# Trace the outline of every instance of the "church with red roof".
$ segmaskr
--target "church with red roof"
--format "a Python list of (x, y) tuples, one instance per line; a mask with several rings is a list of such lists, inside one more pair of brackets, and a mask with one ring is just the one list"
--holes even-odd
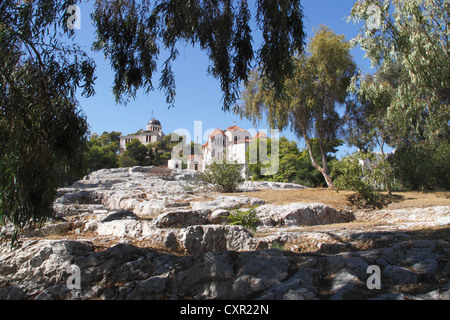
[(253, 135), (248, 131), (234, 124), (235, 125), (231, 126), (224, 130), (218, 128), (212, 131), (206, 142), (202, 147), (202, 156), (197, 155), (188, 157), (187, 160), (187, 166), (188, 170), (203, 171), (205, 167), (214, 162), (219, 163), (235, 163), (244, 165), (244, 173), (248, 165), (246, 158), (246, 152), (248, 149), (250, 144), (254, 139), (261, 138), (267, 138), (267, 135), (263, 132), (259, 132)]

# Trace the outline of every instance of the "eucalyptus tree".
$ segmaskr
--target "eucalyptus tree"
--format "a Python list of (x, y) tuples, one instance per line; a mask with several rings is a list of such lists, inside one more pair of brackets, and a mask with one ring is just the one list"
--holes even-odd
[(447, 132), (450, 115), (450, 50), (449, 46), (450, 28), (450, 0), (357, 0), (352, 9), (350, 19), (356, 22), (365, 21), (364, 27), (353, 41), (353, 45), (358, 45), (364, 50), (375, 68), (389, 64), (400, 64), (406, 75), (398, 83), (393, 99), (387, 111), (387, 116), (406, 132), (412, 127), (413, 131), (425, 130), (424, 134), (430, 138), (438, 138)]
[(42, 222), (54, 214), (52, 207), (58, 185), (62, 184), (61, 177), (75, 176), (81, 169), (81, 158), (86, 142), (88, 126), (85, 118), (78, 106), (75, 96), (77, 89), (82, 88), (84, 96), (91, 96), (94, 92), (94, 63), (72, 41), (74, 34), (67, 26), (67, 10), (71, 1), (29, 1), (5, 0), (0, 3), (0, 217), (3, 224), (11, 222), (15, 227), (13, 241), (22, 227)]
[[(115, 75), (113, 91), (118, 102), (125, 103), (134, 98), (140, 88), (147, 93), (155, 89), (152, 77), (158, 72), (158, 58), (163, 52), (168, 56), (162, 65), (158, 88), (164, 91), (168, 105), (174, 105), (176, 93), (175, 75), (172, 69), (172, 64), (177, 58), (179, 45), (198, 45), (207, 55), (211, 63), (207, 70), (211, 75), (219, 80), (223, 94), (223, 109), (228, 110), (237, 101), (240, 85), (248, 80), (249, 72), (256, 63), (267, 78), (280, 93), (283, 89), (284, 80), (293, 72), (292, 55), (302, 50), (305, 38), (303, 23), (303, 12), (299, 0), (256, 0), (256, 24), (254, 24), (248, 2), (244, 0), (160, 0), (156, 1), (144, 0), (140, 1), (128, 0), (96, 0), (94, 12), (92, 16), (96, 29), (97, 40), (94, 44), (94, 49), (102, 51), (109, 60)], [(253, 33), (259, 30), (262, 34), (263, 42), (257, 50), (253, 43)]]
[[(334, 187), (328, 167), (327, 154), (330, 144), (335, 142), (337, 137), (342, 134), (347, 117), (346, 112), (350, 110), (349, 95), (347, 90), (352, 78), (356, 73), (356, 65), (350, 52), (350, 43), (346, 41), (343, 35), (338, 35), (326, 26), (320, 26), (307, 46), (306, 51), (295, 56), (295, 70), (293, 76), (285, 81), (285, 89), (283, 94), (279, 95), (260, 70), (255, 70), (252, 75), (242, 94), (242, 104), (235, 106), (234, 111), (241, 116), (252, 120), (256, 123), (262, 120), (265, 115), (271, 126), (281, 129), (288, 127), (300, 138), (304, 140), (309, 152), (311, 163), (323, 176), (329, 187)], [(320, 160), (314, 155), (312, 142), (312, 138), (316, 139), (320, 152)]]

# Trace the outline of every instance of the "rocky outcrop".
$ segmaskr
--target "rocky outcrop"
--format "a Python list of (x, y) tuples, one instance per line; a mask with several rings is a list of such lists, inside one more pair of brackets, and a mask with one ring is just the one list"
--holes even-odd
[(267, 248), (267, 244), (263, 240), (260, 244), (248, 230), (240, 226), (218, 225), (198, 225), (189, 227), (184, 231), (180, 233), (180, 247), (184, 248), (188, 253), (212, 252), (228, 250), (233, 251), (244, 251), (255, 250), (263, 248)]
[(350, 222), (356, 220), (352, 212), (340, 212), (332, 208), (322, 204), (310, 204), (292, 203), (294, 204), (282, 205), (263, 205), (257, 208), (258, 216), (261, 225), (268, 226), (296, 226), (330, 224), (337, 223)]
[[(411, 226), (446, 227), (450, 214), (450, 207), (437, 207), (421, 209), (361, 212), (338, 211), (323, 204), (303, 204), (273, 205), (255, 197), (218, 195), (209, 192), (195, 180), (196, 173), (177, 171), (169, 177), (159, 177), (152, 167), (136, 167), (96, 171), (68, 188), (59, 189), (55, 207), (58, 217), (44, 225), (41, 229), (28, 231), (22, 235), (19, 247), (12, 250), (7, 244), (0, 246), (0, 299), (361, 299), (449, 299), (450, 252), (448, 243), (442, 240), (415, 240), (418, 236), (411, 232)], [(237, 225), (227, 225), (227, 218), (234, 209), (244, 211), (254, 207), (259, 222), (255, 233)], [(370, 265), (380, 266), (382, 287), (379, 291), (366, 288), (367, 270)], [(302, 188), (298, 185), (245, 182), (241, 189), (256, 190), (267, 187), (278, 189)], [(346, 224), (342, 228), (335, 224)]]
[(418, 225), (425, 226), (443, 226), (450, 225), (450, 206), (431, 206), (433, 207), (401, 209), (393, 210), (376, 210), (368, 212), (358, 212), (358, 220), (365, 221), (389, 223), (393, 224), (398, 223), (411, 226)]
[(291, 183), (272, 182), (266, 181), (246, 181), (240, 185), (240, 189), (244, 191), (252, 191), (264, 189), (280, 190), (283, 189), (305, 189), (306, 187), (297, 184)]
[[(450, 270), (448, 242), (440, 241), (417, 241), (400, 242), (389, 248), (321, 256), (295, 254), (291, 252), (278, 250), (265, 250), (241, 252), (229, 251), (207, 252), (196, 255), (173, 255), (125, 244), (119, 244), (104, 250), (97, 250), (91, 242), (63, 240), (34, 240), (23, 242), (20, 248), (11, 251), (7, 245), (0, 248), (0, 299), (298, 299), (450, 299), (450, 284), (448, 277)], [(381, 269), (381, 289), (370, 290), (367, 286), (368, 275), (367, 270), (369, 265), (378, 265)], [(411, 287), (427, 281), (428, 292), (411, 293)]]
[(211, 214), (211, 210), (205, 209), (203, 210), (185, 210), (171, 211), (164, 213), (160, 215), (156, 218), (155, 225), (160, 228), (184, 228), (195, 225), (205, 225), (210, 223), (208, 218)]
[(265, 201), (257, 198), (249, 197), (227, 196), (223, 196), (219, 195), (214, 197), (216, 199), (209, 201), (200, 201), (192, 202), (191, 205), (194, 210), (211, 210), (230, 209), (239, 208), (245, 206), (259, 206), (265, 204)]

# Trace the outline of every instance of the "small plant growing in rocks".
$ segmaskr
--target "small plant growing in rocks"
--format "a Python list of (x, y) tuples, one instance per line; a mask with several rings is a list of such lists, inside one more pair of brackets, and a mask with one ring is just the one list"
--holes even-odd
[(156, 175), (159, 178), (166, 181), (173, 180), (174, 175), (172, 170), (166, 167), (161, 166), (156, 168), (155, 167), (152, 171), (152, 174)]
[(251, 230), (254, 231), (256, 230), (258, 221), (259, 221), (257, 217), (256, 207), (253, 207), (247, 210), (237, 209), (235, 209), (231, 210), (230, 213), (227, 218), (229, 224), (232, 225), (239, 225)]

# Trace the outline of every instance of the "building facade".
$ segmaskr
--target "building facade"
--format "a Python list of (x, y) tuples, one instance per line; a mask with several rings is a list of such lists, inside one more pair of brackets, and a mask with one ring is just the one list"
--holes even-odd
[[(210, 134), (206, 143), (202, 147), (202, 154), (190, 155), (187, 156), (187, 169), (194, 171), (203, 171), (206, 167), (214, 162), (219, 163), (235, 163), (243, 165), (243, 173), (247, 171), (246, 151), (248, 150), (249, 146), (253, 139), (267, 137), (264, 133), (258, 132), (253, 138), (248, 131), (234, 125), (225, 130), (217, 129)], [(179, 159), (172, 159), (169, 163), (169, 168), (174, 169), (179, 169), (181, 160)]]
[(143, 145), (147, 145), (159, 141), (163, 141), (164, 135), (161, 124), (157, 119), (153, 118), (153, 119), (149, 121), (146, 127), (146, 130), (142, 130), (137, 134), (133, 135), (121, 136), (120, 138), (119, 151), (120, 155), (126, 151), (126, 144), (136, 139), (140, 141)]

